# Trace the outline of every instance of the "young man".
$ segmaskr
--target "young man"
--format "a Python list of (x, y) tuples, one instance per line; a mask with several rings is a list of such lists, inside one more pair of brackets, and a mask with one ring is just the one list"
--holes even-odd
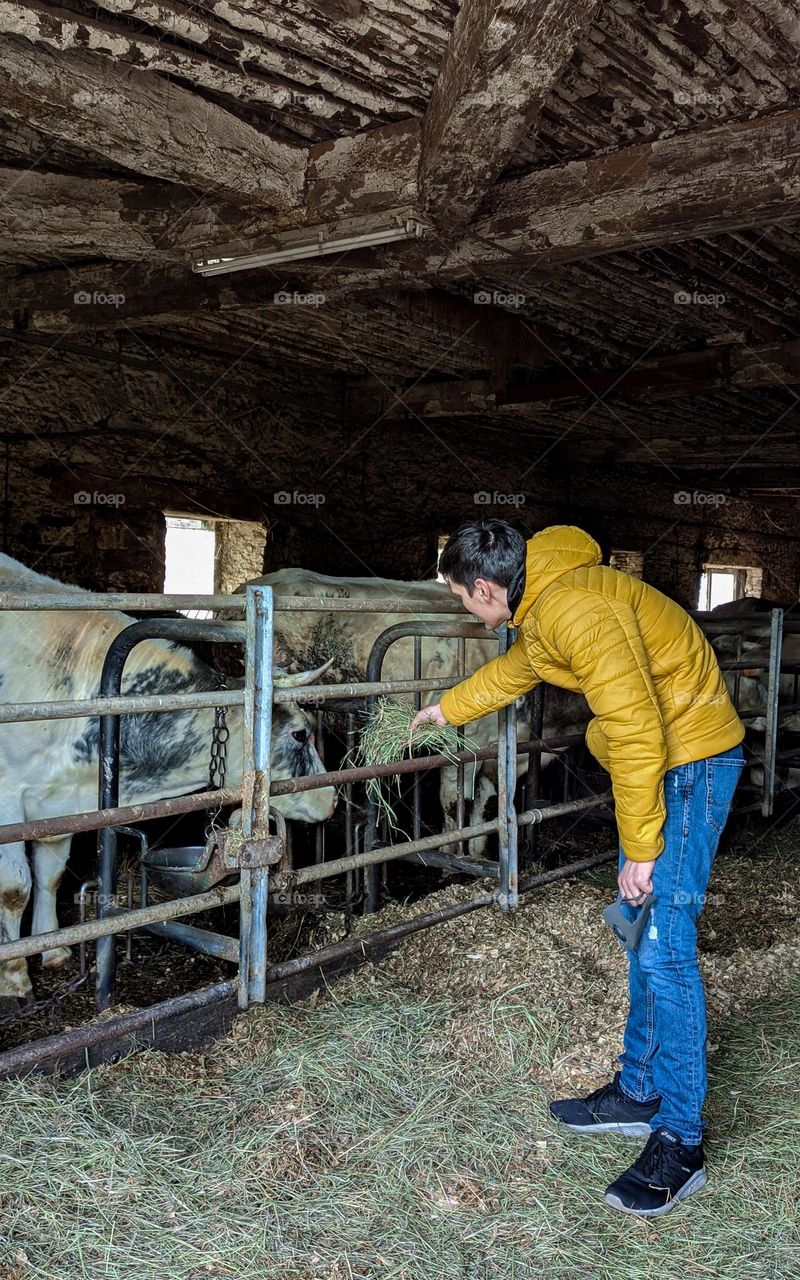
[(542, 681), (583, 693), (594, 715), (587, 730), (587, 747), (611, 775), (620, 845), (618, 883), (626, 915), (633, 920), (645, 895), (654, 892), (655, 902), (636, 951), (628, 950), (630, 1007), (619, 1068), (612, 1081), (586, 1097), (552, 1102), (551, 1115), (575, 1132), (649, 1137), (641, 1155), (607, 1190), (605, 1200), (615, 1208), (647, 1217), (661, 1215), (705, 1184), (702, 1109), (707, 1088), (705, 998), (697, 960), (696, 928), (718, 843), (742, 767), (744, 729), (729, 698), (715, 655), (698, 626), (681, 607), (649, 585), (601, 564), (599, 544), (576, 526), (545, 528), (527, 541), (506, 521), (486, 519), (463, 525), (443, 549), (439, 569), (469, 611), (493, 630), (505, 621), (519, 631), (512, 646), (418, 713), (413, 723), (464, 724), (507, 705)]

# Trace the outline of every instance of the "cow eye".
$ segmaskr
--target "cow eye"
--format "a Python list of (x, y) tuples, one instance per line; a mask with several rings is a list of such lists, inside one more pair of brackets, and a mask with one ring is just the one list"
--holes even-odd
[(297, 742), (304, 743), (309, 739), (309, 731), (306, 727), (301, 729), (292, 731), (292, 736)]

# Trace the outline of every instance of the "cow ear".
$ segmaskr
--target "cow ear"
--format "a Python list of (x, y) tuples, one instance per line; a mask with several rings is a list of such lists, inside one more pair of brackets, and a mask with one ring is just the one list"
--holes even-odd
[(318, 668), (290, 674), (282, 671), (278, 668), (274, 668), (273, 681), (275, 687), (291, 688), (304, 686), (312, 683), (328, 670), (334, 662), (333, 657)]

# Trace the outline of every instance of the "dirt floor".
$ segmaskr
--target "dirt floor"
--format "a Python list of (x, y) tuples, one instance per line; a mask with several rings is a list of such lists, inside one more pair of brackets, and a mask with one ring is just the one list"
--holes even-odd
[[(561, 1131), (549, 1120), (547, 1101), (598, 1086), (614, 1068), (626, 1011), (625, 957), (599, 915), (614, 890), (613, 866), (531, 893), (515, 913), (485, 909), (411, 937), (379, 963), (366, 963), (328, 990), (292, 1006), (254, 1006), (209, 1050), (171, 1055), (151, 1050), (67, 1080), (32, 1077), (0, 1084), (5, 1131), (0, 1150), (0, 1277), (4, 1280), (265, 1280), (692, 1280), (786, 1280), (800, 1275), (797, 1188), (800, 1177), (800, 1032), (795, 1011), (800, 990), (800, 823), (772, 829), (753, 821), (718, 857), (702, 921), (701, 958), (709, 1005), (708, 1188), (659, 1223), (642, 1223), (607, 1210), (601, 1194), (642, 1145), (617, 1137), (589, 1141)], [(472, 896), (475, 886), (452, 883), (431, 897), (389, 901), (377, 916), (354, 923), (356, 933)], [(564, 858), (588, 852), (586, 836), (560, 834)], [(157, 949), (141, 969), (166, 968), (160, 940), (142, 940)], [(341, 931), (333, 916), (317, 940)]]

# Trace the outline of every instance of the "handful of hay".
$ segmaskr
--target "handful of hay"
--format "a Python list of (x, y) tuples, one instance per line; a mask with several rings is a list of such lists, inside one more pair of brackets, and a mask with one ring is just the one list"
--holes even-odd
[[(362, 728), (360, 739), (352, 753), (352, 763), (360, 766), (385, 764), (421, 753), (443, 755), (456, 764), (456, 754), (463, 749), (476, 750), (477, 744), (462, 736), (454, 725), (440, 726), (430, 721), (418, 726), (412, 733), (410, 726), (416, 711), (412, 704), (380, 698)], [(381, 785), (384, 779), (374, 778), (366, 782), (367, 795), (375, 804), (379, 813), (386, 817), (389, 827), (394, 831), (399, 830), (395, 812)], [(399, 796), (400, 782), (399, 777), (394, 780)]]

